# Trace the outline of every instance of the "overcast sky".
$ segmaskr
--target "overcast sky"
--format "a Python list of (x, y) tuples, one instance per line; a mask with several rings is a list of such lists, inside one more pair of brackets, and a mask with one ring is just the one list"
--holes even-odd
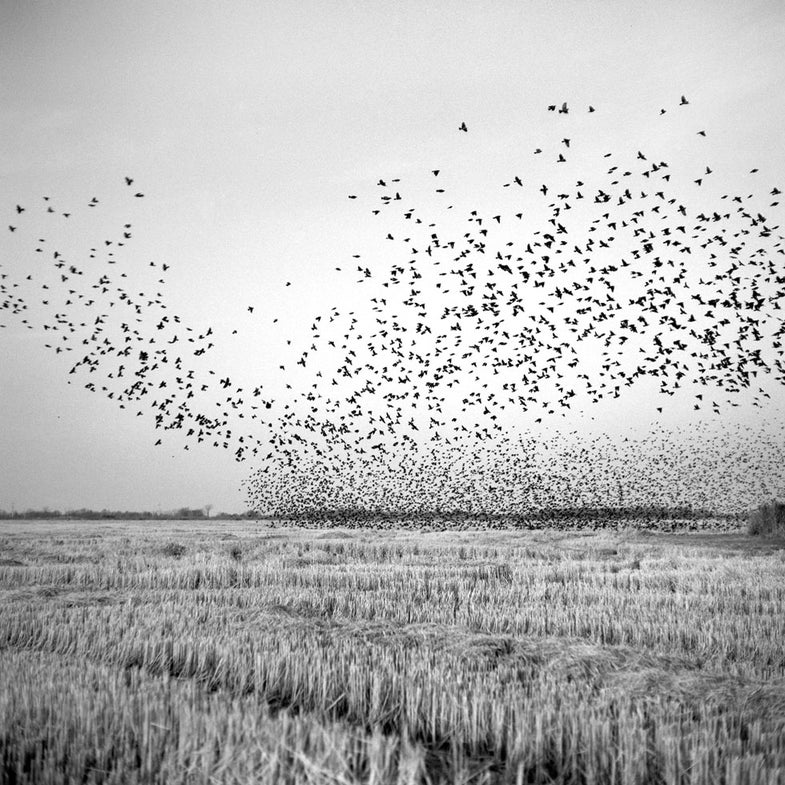
[[(169, 264), (165, 297), (169, 308), (197, 330), (212, 327), (218, 337), (214, 370), (251, 386), (266, 380), (277, 395), (287, 392), (273, 371), (306, 343), (314, 314), (356, 303), (355, 278), (337, 275), (335, 267), (352, 268), (354, 255), (389, 257), (379, 225), (360, 203), (380, 178), (400, 178), (407, 197), (427, 212), (440, 210), (427, 179), (436, 167), (461, 206), (484, 208), (488, 184), (533, 168), (532, 149), (561, 138), (547, 105), (568, 101), (573, 110), (569, 128), (586, 160), (608, 151), (662, 150), (675, 169), (702, 171), (709, 163), (718, 174), (716, 189), (746, 189), (744, 176), (759, 167), (763, 192), (785, 181), (785, 57), (785, 7), (779, 0), (679, 2), (316, 2), (150, 2), (6, 0), (0, 5), (0, 206), (0, 261), (13, 276), (37, 264), (35, 241), (90, 248), (126, 221), (134, 225), (128, 257), (146, 287), (149, 261)], [(0, 311), (0, 507), (164, 509), (209, 504), (229, 512), (244, 509), (239, 484), (253, 466), (235, 463), (229, 452), (202, 445), (186, 451), (176, 438), (160, 438), (151, 421), (67, 380), (72, 358), (46, 350), (47, 337)], [(624, 400), (595, 407), (593, 428), (636, 416), (643, 399), (632, 390)], [(44, 196), (74, 217), (55, 224), (44, 211)], [(123, 177), (131, 176), (145, 199), (128, 198)], [(680, 423), (683, 412), (665, 412), (664, 419)], [(13, 234), (4, 228), (18, 219), (27, 221)], [(744, 410), (752, 423), (767, 414)], [(86, 207), (93, 195), (101, 201), (97, 210)], [(29, 205), (22, 217), (15, 214), (16, 204)], [(680, 95), (691, 102), (679, 111)]]

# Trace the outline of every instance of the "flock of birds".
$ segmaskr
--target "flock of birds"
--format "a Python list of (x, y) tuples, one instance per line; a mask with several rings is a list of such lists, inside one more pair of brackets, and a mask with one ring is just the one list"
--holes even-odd
[[(166, 263), (145, 264), (154, 281), (142, 290), (138, 261), (128, 256), (134, 228), (128, 221), (77, 260), (42, 236), (41, 218), (67, 222), (73, 214), (46, 195), (38, 204), (16, 204), (8, 229), (41, 259), (23, 257), (22, 275), (0, 268), (0, 309), (27, 329), (42, 333), (47, 349), (72, 358), (68, 377), (143, 417), (152, 416), (156, 429), (180, 433), (186, 450), (199, 443), (231, 451), (236, 460), (259, 462), (244, 485), (251, 507), (271, 516), (301, 517), (332, 509), (351, 517), (390, 509), (405, 516), (454, 509), (476, 514), (587, 504), (678, 504), (686, 500), (715, 507), (731, 488), (745, 487), (753, 502), (781, 487), (783, 426), (767, 423), (762, 434), (742, 425), (708, 434), (700, 423), (691, 434), (658, 428), (643, 440), (584, 439), (522, 428), (521, 417), (546, 426), (559, 415), (574, 417), (646, 380), (658, 388), (657, 414), (678, 391), (689, 391), (691, 409), (716, 416), (740, 406), (761, 407), (785, 378), (783, 355), (785, 281), (783, 236), (770, 213), (779, 205), (780, 187), (770, 183), (762, 193), (724, 193), (715, 203), (693, 206), (714, 170), (708, 164), (685, 176), (663, 159), (641, 150), (584, 161), (580, 143), (560, 128), (557, 142), (532, 150), (537, 162), (550, 155), (554, 176), (547, 182), (532, 181), (524, 168), (500, 184), (500, 194), (511, 194), (509, 210), (463, 209), (446, 171), (430, 170), (430, 215), (419, 209), (399, 178), (381, 176), (372, 195), (349, 194), (381, 222), (384, 251), (366, 259), (358, 253), (345, 273), (356, 277), (356, 297), (313, 318), (309, 344), (276, 369), (286, 380), (287, 396), (273, 396), (262, 383), (246, 388), (211, 367), (220, 330), (187, 326), (164, 299)], [(130, 200), (145, 198), (128, 176), (123, 185)], [(567, 103), (547, 106), (556, 115), (570, 115)], [(94, 196), (84, 209), (101, 209)], [(577, 166), (582, 175), (565, 181)], [(690, 104), (683, 95), (675, 110)]]

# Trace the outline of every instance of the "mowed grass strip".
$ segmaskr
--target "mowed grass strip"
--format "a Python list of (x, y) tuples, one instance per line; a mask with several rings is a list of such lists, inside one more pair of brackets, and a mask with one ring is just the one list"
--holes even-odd
[[(785, 782), (785, 561), (780, 552), (746, 555), (660, 542), (628, 543), (605, 535), (558, 543), (524, 535), (500, 542), (477, 535), (473, 543), (395, 535), (330, 538), (297, 531), (275, 534), (248, 527), (226, 539), (227, 531), (99, 528), (100, 535), (85, 539), (85, 528), (7, 532), (2, 545), (12, 563), (0, 566), (0, 667), (17, 675), (0, 682), (3, 727), (18, 729), (0, 738), (4, 764), (18, 781), (40, 781), (20, 763), (20, 750), (42, 712), (73, 729), (68, 742), (79, 747), (80, 719), (60, 700), (53, 680), (29, 678), (27, 700), (19, 700), (26, 673), (36, 671), (36, 662), (88, 669), (91, 697), (105, 695), (107, 711), (118, 679), (131, 677), (166, 684), (171, 713), (165, 726), (181, 732), (178, 717), (188, 708), (212, 715), (217, 700), (239, 728), (247, 715), (283, 723), (285, 717), (312, 724), (277, 773), (280, 782)], [(167, 736), (169, 748), (146, 769), (137, 757), (118, 752), (117, 759), (88, 777), (111, 776), (119, 781), (174, 782), (170, 761), (178, 757), (179, 734)], [(188, 781), (234, 781), (188, 751)], [(36, 738), (49, 739), (33, 757), (38, 767), (54, 766), (57, 732), (52, 722)], [(327, 761), (314, 738), (337, 733), (361, 740), (333, 745), (343, 762)], [(248, 763), (264, 782), (266, 764), (258, 756)], [(103, 734), (121, 733), (105, 712)]]

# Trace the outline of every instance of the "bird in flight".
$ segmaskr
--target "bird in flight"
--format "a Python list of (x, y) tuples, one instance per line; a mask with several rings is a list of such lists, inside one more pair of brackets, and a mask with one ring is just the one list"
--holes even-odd
[[(572, 186), (555, 180), (537, 187), (533, 176), (506, 174), (504, 188), (516, 185), (515, 195), (540, 192), (550, 211), (547, 224), (523, 235), (506, 234), (510, 226), (525, 227), (523, 202), (506, 211), (473, 210), (458, 230), (434, 213), (427, 224), (408, 202), (400, 215), (412, 230), (401, 231), (399, 223), (379, 227), (379, 237), (398, 244), (405, 257), (387, 271), (358, 266), (358, 279), (379, 278), (387, 297), (372, 297), (374, 315), (363, 330), (363, 320), (333, 308), (324, 320), (314, 318), (311, 348), (279, 369), (308, 368), (325, 345), (342, 354), (331, 375), (314, 369), (313, 384), (288, 395), (281, 418), (264, 422), (257, 416), (273, 402), (262, 399), (248, 410), (240, 396), (241, 388), (209, 367), (198, 383), (199, 367), (187, 368), (189, 344), (207, 340), (167, 312), (160, 294), (119, 288), (103, 267), (79, 290), (80, 269), (55, 252), (44, 307), (59, 287), (67, 307), (103, 309), (81, 325), (70, 314), (54, 313), (44, 330), (62, 330), (63, 343), (45, 345), (54, 351), (90, 352), (75, 365), (89, 373), (116, 357), (139, 356), (138, 365), (124, 390), (124, 366), (107, 366), (105, 393), (114, 400), (144, 404), (148, 391), (164, 388), (151, 406), (157, 427), (179, 428), (196, 443), (209, 438), (217, 447), (235, 443), (237, 460), (246, 459), (250, 435), (234, 436), (227, 423), (232, 410), (270, 429), (270, 443), (281, 466), (292, 466), (311, 450), (318, 459), (317, 480), (340, 473), (340, 462), (329, 466), (325, 444), (355, 449), (358, 465), (366, 469), (366, 445), (387, 458), (403, 455), (412, 444), (408, 430), (422, 435), (426, 427), (456, 450), (501, 430), (495, 418), (507, 406), (524, 411), (541, 402), (544, 410), (535, 423), (544, 423), (558, 407), (576, 410), (574, 383), (595, 401), (613, 396), (648, 374), (659, 377), (661, 392), (672, 394), (682, 379), (711, 386), (710, 372), (727, 374), (722, 380), (741, 388), (749, 373), (743, 364), (722, 365), (713, 358), (730, 359), (734, 351), (747, 352), (754, 365), (766, 300), (759, 293), (779, 282), (777, 267), (767, 259), (745, 261), (745, 273), (755, 276), (750, 295), (736, 294), (746, 234), (774, 235), (766, 218), (741, 209), (736, 217), (708, 211), (695, 216), (672, 195), (645, 184), (670, 178), (667, 162), (628, 148), (629, 172), (603, 162), (614, 154), (594, 151), (591, 158), (603, 180), (589, 187), (589, 170)], [(551, 171), (567, 158), (575, 168), (586, 154), (576, 127), (569, 138), (540, 139)], [(568, 384), (562, 369), (580, 367), (572, 344), (597, 340), (604, 357), (595, 374), (579, 374)], [(460, 391), (464, 413), (474, 405), (486, 424), (444, 419), (452, 387)], [(578, 219), (564, 220), (575, 199), (593, 211), (588, 231), (570, 239)], [(5, 270), (0, 278), (0, 309), (26, 314), (17, 289), (4, 283)], [(103, 240), (108, 265), (123, 264), (118, 247), (132, 243), (130, 230)], [(220, 418), (195, 409), (197, 394), (220, 389)], [(391, 213), (402, 200), (397, 192), (384, 191), (376, 196)], [(615, 290), (618, 281), (639, 287), (629, 305)], [(714, 170), (702, 161), (690, 180), (699, 187)], [(399, 481), (405, 504), (417, 502), (404, 470)], [(707, 269), (696, 272), (686, 261), (706, 249)], [(143, 314), (156, 310), (158, 326), (149, 336)], [(549, 379), (558, 398), (547, 399), (537, 383)], [(23, 239), (28, 216), (38, 211), (29, 207), (14, 237)], [(484, 373), (503, 378), (505, 383), (490, 391)], [(394, 311), (405, 306), (418, 320), (404, 321)], [(547, 111), (568, 114), (567, 102), (549, 106)], [(213, 344), (197, 344), (192, 355), (201, 357)], [(23, 280), (30, 283), (43, 273), (41, 264)], [(399, 181), (386, 176), (377, 183), (382, 190)], [(637, 342), (628, 358), (621, 350), (627, 340)], [(381, 421), (374, 408), (377, 400), (388, 411)], [(393, 440), (388, 448), (377, 438), (383, 431)], [(735, 247), (713, 254), (733, 236)], [(730, 344), (736, 320), (740, 325), (735, 345)], [(267, 436), (253, 446), (267, 452)], [(100, 261), (101, 253), (93, 248), (88, 259)], [(168, 266), (157, 261), (148, 267), (166, 271)], [(328, 385), (337, 392), (328, 399), (323, 394)], [(123, 310), (123, 322), (109, 322)], [(294, 406), (308, 406), (302, 418)], [(393, 305), (395, 287), (403, 296)], [(43, 238), (34, 252), (44, 254)], [(692, 328), (697, 319), (713, 321)], [(772, 198), (782, 192), (769, 185)], [(266, 493), (261, 483), (253, 492)]]

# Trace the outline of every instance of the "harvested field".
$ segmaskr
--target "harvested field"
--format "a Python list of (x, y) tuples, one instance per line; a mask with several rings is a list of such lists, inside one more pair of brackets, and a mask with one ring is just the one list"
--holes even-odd
[(514, 531), (434, 533), (286, 529), (257, 523), (0, 522), (0, 782), (170, 783), (260, 782), (265, 783), (785, 783), (785, 542), (730, 534)]

